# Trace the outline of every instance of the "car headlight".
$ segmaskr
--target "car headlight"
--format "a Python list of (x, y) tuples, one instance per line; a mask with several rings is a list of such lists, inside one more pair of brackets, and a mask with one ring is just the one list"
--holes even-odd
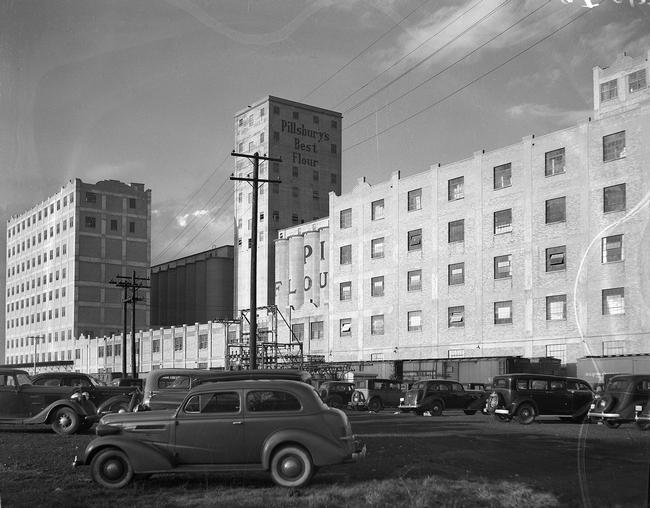
[(405, 399), (403, 398), (405, 397), (400, 397), (399, 401), (401, 402), (399, 403), (403, 403)]
[(69, 397), (73, 400), (75, 400), (81, 402), (89, 399), (89, 394), (86, 392), (75, 392)]
[(595, 409), (596, 406), (593, 402), (590, 406), (590, 409), (593, 409), (591, 410)]

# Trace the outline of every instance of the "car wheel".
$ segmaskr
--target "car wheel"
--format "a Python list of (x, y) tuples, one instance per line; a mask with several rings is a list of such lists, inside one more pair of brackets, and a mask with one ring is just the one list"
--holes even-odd
[(125, 453), (117, 449), (111, 448), (101, 451), (92, 458), (91, 465), (91, 474), (94, 481), (100, 485), (106, 488), (116, 489), (121, 488), (129, 484), (133, 478), (134, 474), (132, 466)]
[(343, 407), (343, 401), (341, 397), (337, 395), (333, 395), (326, 400), (326, 404), (329, 406), (333, 408), (340, 409)]
[(377, 397), (373, 397), (368, 403), (368, 410), (371, 411), (376, 412), (380, 411), (383, 407), (383, 405), (381, 401), (382, 400)]
[(531, 423), (535, 420), (535, 411), (532, 405), (528, 404), (522, 404), (519, 408), (517, 412), (517, 418), (519, 423), (523, 425), (527, 425)]
[(619, 428), (621, 424), (622, 423), (618, 421), (606, 420), (608, 419), (604, 420), (605, 425), (610, 428), (615, 429)]
[(465, 409), (464, 412), (467, 415), (474, 415), (476, 412), (476, 410), (469, 410)]
[(67, 407), (61, 407), (54, 413), (54, 417), (51, 421), (51, 426), (54, 431), (59, 434), (65, 434), (63, 435), (73, 434), (79, 430), (81, 426), (80, 416), (72, 409)]
[(443, 406), (441, 402), (439, 401), (433, 401), (430, 406), (429, 411), (432, 416), (441, 416), (443, 411)]
[(285, 487), (294, 488), (301, 487), (308, 483), (314, 473), (314, 467), (309, 453), (301, 447), (291, 445), (289, 446), (284, 446), (274, 453), (270, 466), (270, 473), (273, 480), (277, 485)]

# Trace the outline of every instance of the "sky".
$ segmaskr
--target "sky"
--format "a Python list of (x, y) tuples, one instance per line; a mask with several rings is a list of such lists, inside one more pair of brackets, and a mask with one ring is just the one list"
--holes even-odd
[[(407, 175), (424, 172), (434, 165), (465, 159), (478, 150), (508, 146), (531, 134), (539, 135), (570, 126), (589, 116), (592, 109), (592, 67), (610, 65), (621, 52), (637, 58), (650, 48), (650, 3), (634, 0), (67, 0), (0, 0), (0, 217), (2, 224), (58, 191), (70, 178), (92, 183), (106, 179), (143, 183), (152, 190), (152, 265), (232, 242), (232, 226), (234, 113), (269, 94), (343, 113), (342, 193), (350, 192), (360, 176), (372, 184), (386, 181), (395, 170)], [(0, 248), (6, 251), (6, 233), (0, 236)]]

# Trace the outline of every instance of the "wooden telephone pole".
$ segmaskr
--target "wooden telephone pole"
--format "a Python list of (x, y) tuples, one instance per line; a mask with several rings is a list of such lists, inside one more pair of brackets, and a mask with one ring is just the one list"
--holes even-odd
[(230, 180), (246, 181), (250, 183), (252, 187), (252, 207), (251, 236), (250, 247), (251, 251), (250, 278), (250, 338), (249, 342), (250, 358), (250, 369), (257, 369), (257, 301), (256, 294), (257, 272), (257, 234), (258, 194), (259, 182), (276, 183), (280, 183), (280, 180), (259, 179), (259, 161), (262, 160), (276, 162), (282, 162), (280, 158), (276, 158), (261, 156), (257, 151), (253, 154), (243, 154), (232, 151), (231, 155), (235, 157), (244, 157), (253, 161), (253, 172), (252, 177), (237, 177), (231, 176)]
[[(148, 277), (136, 277), (136, 273), (134, 269), (131, 277), (118, 275), (115, 278), (119, 280), (111, 280), (110, 283), (124, 289), (123, 304), (123, 313), (124, 319), (123, 323), (122, 358), (122, 376), (126, 378), (127, 368), (126, 354), (127, 350), (126, 346), (127, 328), (127, 304), (131, 303), (132, 307), (131, 330), (131, 359), (132, 375), (133, 379), (138, 378), (136, 360), (135, 333), (135, 316), (136, 302), (144, 300), (137, 296), (137, 290), (151, 287), (140, 281), (149, 281)], [(130, 297), (129, 290), (131, 291)]]

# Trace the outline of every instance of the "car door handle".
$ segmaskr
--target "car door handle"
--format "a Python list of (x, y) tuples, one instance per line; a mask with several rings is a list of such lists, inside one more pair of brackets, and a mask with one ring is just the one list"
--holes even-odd
[(233, 421), (232, 424), (235, 425), (241, 425), (244, 423), (241, 421)]

